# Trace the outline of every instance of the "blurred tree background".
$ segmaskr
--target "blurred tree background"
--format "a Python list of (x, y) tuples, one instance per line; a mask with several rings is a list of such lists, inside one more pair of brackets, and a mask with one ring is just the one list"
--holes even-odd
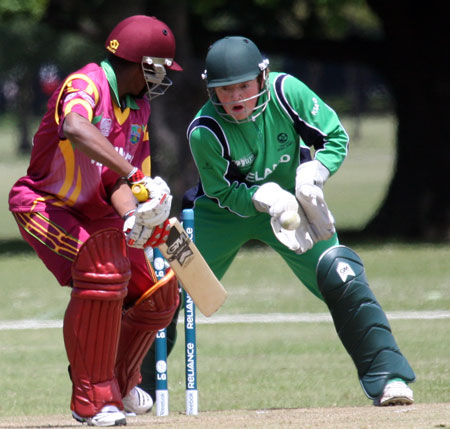
[(184, 67), (184, 72), (170, 74), (175, 86), (166, 94), (153, 102), (150, 129), (153, 159), (153, 172), (167, 179), (178, 202), (185, 190), (198, 180), (185, 135), (187, 126), (206, 98), (206, 92), (200, 78), (207, 47), (223, 35), (236, 34), (250, 37), (270, 59), (272, 68), (294, 74), (310, 86), (341, 114), (350, 114), (357, 118), (364, 113), (392, 111), (398, 122), (395, 170), (383, 204), (361, 233), (371, 237), (450, 241), (450, 196), (448, 190), (448, 172), (450, 164), (449, 134), (450, 78), (447, 49), (450, 31), (444, 1), (430, 0), (425, 4), (421, 2), (378, 0), (173, 0), (169, 2), (137, 0), (126, 2), (115, 0), (2, 0), (0, 6), (0, 113), (13, 111), (19, 132), (17, 148), (19, 154), (29, 153), (34, 130), (30, 126), (32, 119), (43, 115), (47, 98), (65, 76), (88, 62), (97, 62), (105, 58), (104, 41), (114, 25), (124, 17), (135, 14), (155, 15), (171, 27), (177, 39), (177, 61)]

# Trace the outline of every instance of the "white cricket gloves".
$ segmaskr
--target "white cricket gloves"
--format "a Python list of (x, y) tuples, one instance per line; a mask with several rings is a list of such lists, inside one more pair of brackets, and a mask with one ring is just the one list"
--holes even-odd
[[(268, 213), (271, 217), (271, 225), (276, 238), (290, 249), (299, 254), (303, 253), (312, 248), (316, 242), (331, 238), (335, 232), (335, 221), (325, 202), (323, 192), (323, 186), (330, 174), (327, 168), (316, 159), (302, 164), (297, 168), (296, 179), (295, 196), (281, 188), (278, 184), (271, 182), (261, 185), (252, 198), (255, 207), (258, 211)], [(300, 225), (296, 230), (290, 231), (281, 227), (280, 216), (284, 211), (297, 211), (300, 218)]]
[(149, 198), (147, 201), (139, 203), (135, 214), (137, 222), (148, 227), (152, 227), (160, 224), (166, 220), (170, 213), (172, 199), (172, 195), (170, 195), (170, 190), (166, 182), (158, 176), (157, 175), (154, 179), (146, 176), (144, 184), (149, 194)]
[(149, 197), (146, 201), (138, 203), (137, 208), (127, 213), (124, 217), (125, 220), (123, 230), (125, 234), (128, 245), (132, 247), (141, 248), (152, 245), (152, 246), (160, 244), (160, 239), (163, 237), (167, 239), (166, 228), (165, 222), (168, 218), (170, 213), (172, 198), (169, 187), (163, 179), (157, 176), (153, 179), (146, 176), (138, 182), (146, 187)]
[(328, 208), (324, 199), (323, 186), (330, 174), (328, 169), (316, 159), (299, 165), (296, 171), (296, 180), (295, 193), (298, 200), (303, 209), (310, 224), (313, 236), (314, 242), (330, 239), (336, 231), (334, 218)]
[[(255, 207), (258, 211), (268, 213), (271, 217), (271, 224), (273, 232), (278, 240), (290, 249), (299, 253), (303, 253), (310, 249), (314, 244), (310, 235), (305, 229), (309, 225), (303, 212), (294, 195), (283, 189), (276, 183), (270, 182), (260, 186), (252, 198)], [(287, 230), (283, 228), (280, 223), (280, 215), (286, 211), (297, 211), (300, 217), (300, 226), (295, 230)]]

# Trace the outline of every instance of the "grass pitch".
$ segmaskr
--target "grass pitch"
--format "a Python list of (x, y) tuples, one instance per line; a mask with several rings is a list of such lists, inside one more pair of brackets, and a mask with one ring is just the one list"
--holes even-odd
[[(332, 324), (328, 322), (298, 323), (272, 323), (197, 325), (199, 409), (201, 413), (222, 410), (259, 410), (283, 408), (372, 407), (362, 392), (352, 362), (339, 341)], [(67, 414), (70, 397), (70, 385), (61, 329), (0, 330), (0, 396), (0, 417), (14, 416)], [(387, 311), (448, 310), (450, 306), (449, 285), (450, 274), (446, 265), (450, 255), (450, 247), (390, 246), (390, 252), (383, 265), (377, 262), (387, 250), (382, 246), (362, 247), (358, 250), (366, 264), (369, 277), (380, 302)], [(325, 313), (325, 306), (296, 281), (272, 251), (243, 250), (223, 281), (230, 297), (216, 315), (225, 315), (285, 313)], [(449, 318), (430, 320), (391, 320), (393, 331), (402, 351), (408, 358), (418, 377), (413, 387), (417, 403), (450, 403), (450, 384), (448, 336), (450, 322)], [(58, 287), (34, 255), (0, 257), (0, 271), (4, 280), (4, 303), (0, 310), (0, 320), (18, 320), (25, 319), (58, 320), (62, 318), (68, 298), (68, 289)], [(178, 331), (179, 339), (169, 360), (169, 380), (170, 408), (172, 413), (183, 413), (185, 409), (183, 328), (180, 324)], [(426, 290), (423, 266), (433, 268), (433, 263), (443, 268), (433, 274), (433, 285)], [(423, 265), (402, 266), (416, 252)], [(396, 270), (396, 277), (389, 283), (385, 279)], [(30, 283), (29, 273), (34, 274)]]

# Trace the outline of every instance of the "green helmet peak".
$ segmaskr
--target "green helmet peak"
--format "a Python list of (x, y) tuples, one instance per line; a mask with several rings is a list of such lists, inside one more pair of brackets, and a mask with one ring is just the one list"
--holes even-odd
[(267, 68), (269, 61), (263, 57), (257, 46), (248, 38), (237, 36), (227, 36), (217, 41), (210, 46), (206, 58), (205, 64), (206, 68), (201, 77), (207, 82), (207, 88), (230, 85), (251, 80), (257, 77), (261, 72)]

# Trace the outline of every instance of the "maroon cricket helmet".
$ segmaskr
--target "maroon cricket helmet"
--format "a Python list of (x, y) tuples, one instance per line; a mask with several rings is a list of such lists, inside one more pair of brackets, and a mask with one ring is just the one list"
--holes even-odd
[(168, 69), (179, 71), (183, 70), (181, 66), (174, 61), (176, 46), (174, 35), (168, 26), (157, 18), (143, 15), (136, 15), (127, 18), (118, 23), (106, 40), (105, 45), (106, 49), (118, 57), (134, 63), (141, 63), (143, 57), (148, 57), (165, 59), (164, 64)]

